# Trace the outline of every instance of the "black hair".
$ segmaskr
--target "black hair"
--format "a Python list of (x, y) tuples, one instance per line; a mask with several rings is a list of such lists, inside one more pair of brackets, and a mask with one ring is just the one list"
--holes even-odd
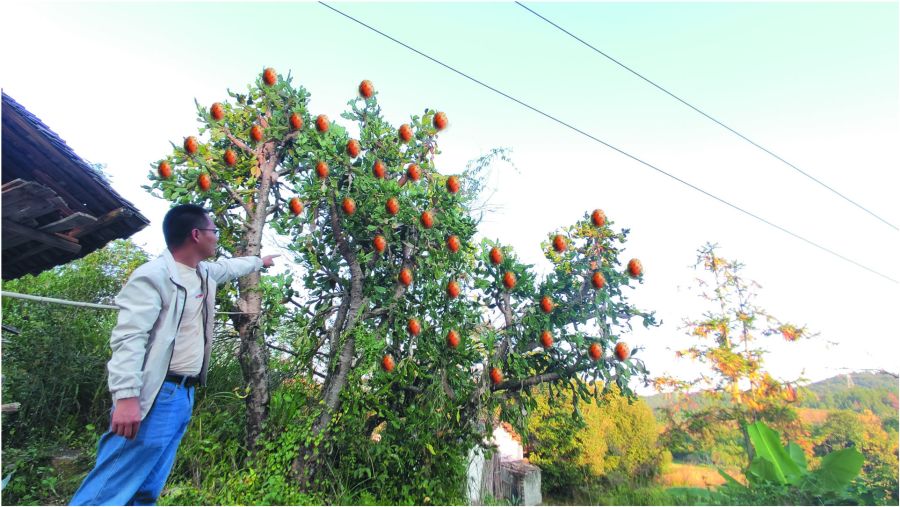
[(191, 234), (193, 230), (207, 227), (209, 219), (207, 212), (203, 207), (192, 204), (183, 204), (171, 208), (164, 217), (162, 226), (165, 241), (167, 246), (172, 248), (181, 246)]

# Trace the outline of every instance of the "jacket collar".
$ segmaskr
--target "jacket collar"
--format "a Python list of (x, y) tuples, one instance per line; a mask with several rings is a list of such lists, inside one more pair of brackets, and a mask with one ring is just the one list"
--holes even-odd
[[(179, 277), (179, 271), (177, 267), (176, 262), (169, 249), (165, 248), (160, 255), (160, 258), (163, 259), (165, 265), (168, 272), (169, 277), (173, 283), (183, 288), (185, 288)], [(205, 269), (201, 269), (201, 267), (205, 263), (201, 261), (197, 267), (197, 271), (201, 278), (203, 277)]]

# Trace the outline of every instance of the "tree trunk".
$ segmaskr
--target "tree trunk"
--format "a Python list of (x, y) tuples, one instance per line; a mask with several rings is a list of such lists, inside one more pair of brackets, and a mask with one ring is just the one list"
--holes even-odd
[[(235, 316), (233, 321), (240, 337), (239, 360), (244, 380), (249, 390), (245, 403), (247, 411), (246, 432), (246, 445), (251, 454), (256, 454), (257, 442), (268, 414), (269, 392), (268, 379), (268, 351), (265, 345), (265, 337), (260, 335), (259, 321), (262, 317), (262, 294), (259, 288), (260, 280), (260, 272), (254, 272), (239, 279), (238, 285), (240, 297), (237, 308), (244, 314)], [(269, 193), (274, 181), (273, 175), (278, 162), (274, 157), (274, 145), (267, 144), (261, 148), (259, 156), (261, 174), (259, 186), (245, 225), (245, 246), (239, 255), (244, 256), (259, 256), (261, 252), (261, 242), (268, 212)]]
[(268, 357), (266, 348), (262, 343), (266, 337), (259, 336), (259, 313), (262, 308), (262, 300), (259, 288), (260, 273), (253, 273), (239, 280), (240, 301), (238, 306), (246, 315), (238, 316), (236, 327), (240, 338), (239, 359), (244, 380), (250, 390), (245, 400), (247, 413), (246, 430), (246, 445), (251, 454), (257, 450), (257, 440), (261, 433), (263, 424), (268, 414), (269, 393), (268, 388)]
[(320, 401), (321, 411), (311, 427), (311, 434), (314, 443), (302, 447), (292, 465), (292, 471), (299, 482), (304, 485), (308, 485), (322, 463), (321, 444), (328, 436), (328, 428), (334, 416), (340, 409), (341, 402), (340, 394), (346, 385), (356, 350), (352, 333), (365, 303), (363, 296), (363, 286), (364, 274), (349, 239), (344, 236), (340, 223), (336, 203), (333, 195), (330, 210), (330, 220), (339, 252), (347, 263), (350, 270), (350, 290), (333, 326), (330, 338), (332, 356), (339, 350), (336, 363), (331, 360), (330, 369), (322, 389)]

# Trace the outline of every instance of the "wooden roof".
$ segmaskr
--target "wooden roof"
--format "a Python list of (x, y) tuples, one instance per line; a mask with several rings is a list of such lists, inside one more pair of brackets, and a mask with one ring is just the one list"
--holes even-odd
[(6, 94), (2, 94), (2, 278), (6, 280), (37, 273), (84, 256), (104, 246), (114, 239), (127, 238), (150, 223), (133, 205), (116, 192), (102, 174), (80, 157), (56, 134), (39, 119)]

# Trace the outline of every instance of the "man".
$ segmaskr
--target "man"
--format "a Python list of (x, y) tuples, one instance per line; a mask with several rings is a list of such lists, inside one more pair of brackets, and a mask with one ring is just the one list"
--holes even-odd
[(217, 285), (272, 265), (276, 256), (231, 258), (214, 262), (203, 262), (216, 254), (218, 232), (204, 209), (195, 205), (178, 205), (166, 214), (162, 226), (167, 248), (159, 257), (137, 268), (116, 298), (119, 311), (117, 324), (111, 334), (112, 357), (108, 363), (108, 383), (113, 399), (111, 427), (100, 439), (96, 464), (73, 497), (71, 505), (154, 505), (173, 466), (177, 449), (190, 420), (194, 401), (194, 385), (205, 384), (211, 349)]

